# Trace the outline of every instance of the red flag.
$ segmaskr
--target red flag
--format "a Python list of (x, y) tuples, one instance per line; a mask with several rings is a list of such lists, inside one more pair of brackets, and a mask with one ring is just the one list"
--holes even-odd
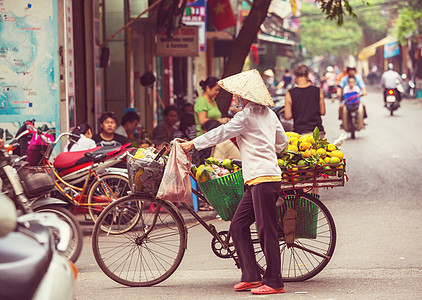
[(208, 0), (208, 5), (210, 10), (209, 15), (213, 24), (219, 31), (236, 25), (236, 20), (233, 13), (229, 0)]

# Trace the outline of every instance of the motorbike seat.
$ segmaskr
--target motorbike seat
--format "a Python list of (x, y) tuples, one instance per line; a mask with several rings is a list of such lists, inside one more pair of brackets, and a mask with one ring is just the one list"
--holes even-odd
[(31, 299), (48, 269), (52, 260), (53, 252), (48, 229), (38, 224), (31, 224), (31, 231), (35, 232), (34, 228), (37, 227), (37, 235), (43, 235), (49, 242), (43, 245), (33, 238), (25, 234), (18, 232), (13, 232), (0, 240), (0, 286), (8, 288), (0, 288), (0, 299)]
[(53, 164), (56, 169), (65, 169), (79, 165), (91, 162), (93, 161), (84, 155), (87, 153), (92, 153), (93, 155), (106, 154), (112, 153), (116, 151), (122, 147), (104, 147), (98, 146), (98, 147), (88, 150), (77, 151), (71, 152), (63, 152), (58, 155), (57, 156)]

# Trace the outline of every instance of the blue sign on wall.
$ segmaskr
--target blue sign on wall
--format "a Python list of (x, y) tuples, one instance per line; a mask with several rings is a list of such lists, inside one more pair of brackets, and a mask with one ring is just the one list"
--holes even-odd
[(398, 41), (394, 42), (384, 45), (384, 58), (390, 58), (396, 56), (400, 54), (400, 49)]

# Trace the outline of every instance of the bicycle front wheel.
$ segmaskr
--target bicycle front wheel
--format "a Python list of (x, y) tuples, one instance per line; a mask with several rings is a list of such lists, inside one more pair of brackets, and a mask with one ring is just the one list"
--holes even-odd
[[(333, 218), (324, 204), (319, 200), (310, 194), (303, 193), (298, 200), (296, 208), (298, 215), (296, 230), (296, 238), (294, 244), (289, 246), (285, 243), (284, 236), (282, 229), (282, 223), (283, 209), (295, 207), (295, 200), (293, 196), (284, 198), (284, 205), (278, 209), (279, 213), (280, 228), (279, 233), (279, 241), (281, 256), (281, 268), (283, 281), (288, 282), (304, 281), (313, 277), (323, 270), (330, 260), (334, 252), (336, 241), (336, 230)], [(262, 274), (266, 267), (265, 257), (259, 245), (259, 241), (255, 230), (252, 234), (258, 267), (260, 267)]]
[(90, 188), (87, 197), (88, 211), (92, 219), (95, 223), (99, 215), (104, 208), (117, 199), (126, 196), (130, 190), (128, 178), (122, 175), (112, 174), (108, 174), (110, 175), (101, 176), (99, 180), (95, 181)]
[[(178, 214), (174, 205), (154, 198), (135, 195), (129, 195), (110, 204), (99, 216), (93, 230), (92, 239), (92, 244), (94, 256), (98, 264), (105, 274), (113, 280), (124, 285), (136, 287), (152, 286), (165, 280), (177, 269), (183, 257), (187, 243), (187, 230), (183, 220)], [(156, 217), (151, 204), (161, 205)], [(136, 225), (131, 221), (136, 219)], [(113, 232), (122, 232), (117, 235)]]

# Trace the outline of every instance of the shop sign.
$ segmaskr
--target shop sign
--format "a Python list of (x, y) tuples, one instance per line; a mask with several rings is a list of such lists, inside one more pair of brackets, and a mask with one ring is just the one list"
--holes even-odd
[(198, 0), (194, 2), (188, 2), (186, 6), (185, 11), (182, 18), (182, 23), (186, 25), (193, 26), (199, 26), (199, 43), (200, 51), (202, 52), (206, 50), (206, 5), (205, 0)]
[(170, 57), (189, 57), (198, 56), (199, 54), (198, 31), (198, 27), (194, 26), (183, 26), (178, 29), (172, 38), (168, 38), (165, 31), (157, 35), (157, 56)]

